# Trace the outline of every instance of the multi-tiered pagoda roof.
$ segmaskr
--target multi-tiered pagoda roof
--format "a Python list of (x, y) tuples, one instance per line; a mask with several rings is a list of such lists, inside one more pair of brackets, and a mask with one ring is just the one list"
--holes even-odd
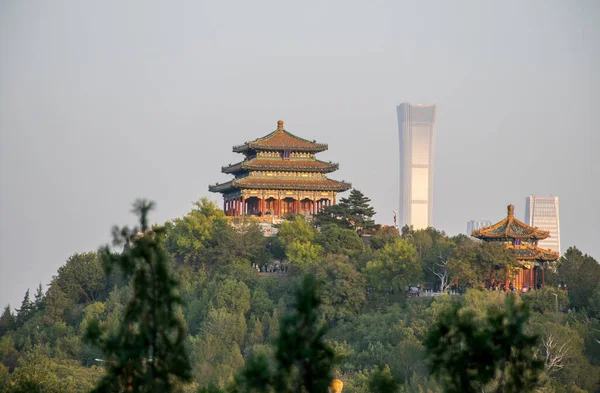
[(291, 150), (299, 152), (310, 152), (315, 153), (324, 151), (328, 149), (328, 145), (319, 143), (301, 138), (290, 133), (283, 128), (283, 121), (278, 121), (278, 129), (265, 136), (243, 144), (242, 145), (234, 146), (233, 150), (234, 152), (245, 153), (255, 151), (272, 151)]
[(559, 256), (556, 252), (538, 247), (536, 242), (545, 239), (549, 236), (549, 232), (528, 225), (514, 217), (514, 206), (510, 204), (507, 208), (507, 217), (493, 225), (472, 231), (472, 236), (486, 241), (499, 241), (503, 242), (511, 249), (517, 260), (524, 261), (538, 261), (540, 262), (557, 260)]
[(542, 274), (541, 285), (544, 285), (543, 267), (546, 262), (551, 262), (555, 261), (559, 258), (559, 254), (553, 251), (541, 248), (537, 246), (539, 240), (543, 240), (549, 236), (549, 232), (528, 225), (514, 217), (514, 205), (509, 205), (507, 209), (507, 217), (495, 224), (481, 229), (472, 231), (471, 235), (479, 239), (490, 242), (500, 242), (510, 249), (520, 267), (517, 271), (512, 272), (512, 277), (507, 278), (506, 288), (508, 291), (509, 283), (514, 284), (515, 289), (527, 288), (531, 289), (537, 287), (540, 283), (536, 272), (541, 269)]
[(259, 157), (222, 167), (222, 173), (234, 174), (239, 172), (252, 170), (257, 171), (282, 171), (297, 171), (316, 172), (327, 173), (332, 172), (338, 169), (339, 165), (335, 163), (321, 161), (316, 159), (306, 160), (292, 160), (282, 161), (279, 157), (265, 158), (257, 158)]
[[(261, 214), (307, 213), (314, 214), (320, 207), (334, 203), (337, 193), (350, 189), (352, 184), (330, 179), (324, 174), (333, 172), (339, 168), (338, 164), (316, 159), (316, 153), (328, 150), (328, 145), (296, 136), (284, 129), (283, 121), (279, 121), (277, 129), (264, 137), (233, 147), (233, 151), (244, 154), (245, 160), (221, 168), (223, 173), (234, 175), (234, 179), (227, 182), (209, 186), (209, 191), (223, 193), (225, 201), (225, 211), (232, 215), (243, 215), (257, 211)], [(233, 209), (228, 205), (233, 200)]]
[(500, 239), (518, 239), (534, 241), (539, 240), (543, 240), (549, 236), (549, 232), (541, 230), (536, 227), (532, 227), (515, 218), (514, 215), (514, 205), (509, 205), (507, 209), (507, 217), (495, 224), (472, 232), (472, 236), (483, 240)]

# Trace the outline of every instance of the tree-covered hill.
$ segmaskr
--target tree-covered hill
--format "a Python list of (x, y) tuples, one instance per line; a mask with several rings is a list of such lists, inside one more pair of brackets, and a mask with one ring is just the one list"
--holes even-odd
[[(376, 381), (397, 380), (396, 392), (442, 392), (443, 380), (431, 377), (426, 347), (434, 326), (456, 310), (457, 315), (469, 315), (479, 332), (505, 307), (506, 293), (484, 289), (486, 280), (501, 279), (513, 263), (503, 246), (477, 242), (464, 236), (449, 237), (434, 228), (418, 231), (375, 226), (371, 219), (373, 212), (363, 194), (352, 193), (352, 197), (310, 222), (295, 216), (281, 224), (277, 237), (264, 237), (259, 226), (251, 221), (231, 223), (215, 204), (204, 199), (197, 202), (188, 214), (163, 224), (167, 268), (178, 284), (172, 289), (182, 305), (174, 307), (174, 316), (185, 328), (184, 344), (191, 363), (191, 381), (180, 387), (186, 392), (229, 387), (251, 359), (275, 359), (279, 350), (273, 344), (280, 335), (280, 319), (294, 306), (296, 290), (305, 275), (313, 275), (320, 288), (317, 321), (328, 329), (324, 339), (336, 356), (333, 374), (344, 382), (344, 393), (363, 393), (383, 390)], [(84, 338), (92, 325), (108, 337), (121, 329), (136, 287), (120, 265), (108, 271), (99, 252), (91, 251), (71, 255), (46, 289), (40, 286), (32, 296), (28, 289), (19, 307), (5, 307), (0, 319), (0, 392), (90, 392), (106, 373), (106, 365), (115, 357)], [(555, 267), (547, 269), (545, 289), (516, 295), (516, 309), (523, 303), (532, 309), (522, 334), (539, 335), (533, 357), (544, 364), (536, 390), (543, 392), (600, 392), (600, 266), (594, 259), (571, 246)], [(437, 296), (412, 296), (407, 288), (418, 285), (431, 290), (456, 293)]]

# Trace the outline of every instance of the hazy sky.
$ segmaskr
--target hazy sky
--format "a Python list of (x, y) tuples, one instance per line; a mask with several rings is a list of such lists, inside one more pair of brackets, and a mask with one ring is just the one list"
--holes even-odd
[(434, 225), (450, 234), (464, 232), (469, 219), (501, 220), (511, 202), (522, 220), (528, 194), (559, 195), (563, 251), (572, 244), (600, 259), (600, 173), (598, 128), (591, 114), (600, 107), (600, 4), (596, 1), (279, 1), (71, 1), (31, 2), (0, 0), (0, 305), (18, 306), (26, 289), (46, 284), (72, 253), (93, 250), (110, 240), (110, 226), (134, 223), (129, 210), (133, 199), (146, 196), (159, 204), (152, 217), (157, 223), (186, 214), (194, 200), (204, 196), (220, 201), (220, 195), (208, 193), (207, 185), (230, 178), (220, 172), (221, 166), (241, 160), (230, 148), (273, 131), (281, 118), (289, 132), (330, 145), (320, 157), (341, 164), (331, 178), (349, 181), (373, 200), (378, 222), (391, 224), (398, 201), (398, 136), (395, 106), (401, 102), (439, 104), (435, 158)]

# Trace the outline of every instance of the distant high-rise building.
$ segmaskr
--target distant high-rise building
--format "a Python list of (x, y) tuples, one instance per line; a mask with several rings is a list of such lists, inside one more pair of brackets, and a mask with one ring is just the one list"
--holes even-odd
[(526, 198), (526, 203), (525, 220), (527, 224), (549, 232), (551, 236), (539, 242), (537, 246), (555, 251), (561, 254), (560, 239), (559, 203), (557, 196), (538, 196), (532, 195)]
[(397, 106), (397, 112), (399, 129), (400, 151), (400, 189), (399, 212), (399, 227), (406, 225), (412, 226), (416, 230), (426, 228), (433, 225), (433, 174), (435, 126), (437, 105), (414, 105), (407, 103), (403, 103)]
[(479, 230), (486, 227), (491, 226), (491, 221), (487, 220), (471, 220), (467, 222), (467, 236), (471, 236), (473, 230)]

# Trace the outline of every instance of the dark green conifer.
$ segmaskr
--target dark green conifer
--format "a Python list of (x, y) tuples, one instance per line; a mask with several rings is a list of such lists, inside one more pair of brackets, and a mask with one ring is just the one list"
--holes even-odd
[(352, 189), (348, 198), (341, 198), (338, 204), (326, 207), (319, 213), (315, 217), (315, 225), (322, 226), (330, 223), (334, 223), (344, 228), (348, 228), (368, 230), (375, 227), (373, 217), (375, 214), (374, 208), (370, 205), (371, 198), (366, 197), (360, 190)]
[(340, 205), (347, 209), (350, 220), (355, 222), (355, 227), (361, 227), (364, 229), (369, 229), (374, 226), (374, 222), (372, 218), (375, 214), (374, 208), (370, 205), (371, 199), (367, 197), (360, 191), (356, 189), (352, 189), (348, 198), (341, 198)]
[(296, 296), (296, 302), (294, 310), (283, 317), (280, 323), (279, 336), (275, 343), (275, 356), (272, 362), (264, 355), (252, 356), (248, 361), (238, 380), (238, 386), (241, 391), (272, 392), (285, 393), (320, 392), (326, 392), (332, 378), (332, 367), (334, 363), (334, 351), (324, 340), (326, 326), (319, 322), (319, 307), (321, 302), (317, 292), (317, 282), (314, 276), (307, 276), (302, 280), (302, 285)]
[(93, 392), (159, 392), (164, 393), (174, 391), (177, 381), (189, 381), (191, 377), (190, 365), (184, 345), (185, 332), (181, 320), (177, 318), (176, 310), (181, 301), (176, 292), (177, 282), (171, 277), (168, 267), (168, 257), (163, 247), (164, 227), (148, 227), (148, 212), (154, 207), (151, 202), (137, 200), (133, 211), (139, 215), (140, 226), (136, 228), (113, 228), (113, 247), (123, 247), (122, 253), (115, 253), (107, 246), (101, 249), (106, 275), (110, 276), (112, 269), (118, 268), (129, 281), (133, 295), (126, 307), (122, 321), (116, 333), (110, 334), (104, 331), (97, 322), (90, 323), (87, 333), (88, 340), (103, 349), (106, 359), (107, 373), (101, 380)]
[(16, 319), (14, 314), (13, 314), (9, 305), (4, 308), (2, 315), (0, 317), (0, 337), (9, 331), (14, 329), (16, 325)]
[(504, 309), (489, 307), (485, 320), (480, 323), (475, 318), (475, 314), (457, 305), (442, 314), (427, 336), (425, 344), (429, 357), (429, 362), (432, 373), (439, 379), (446, 393), (472, 393), (486, 391), (501, 393), (525, 393), (534, 391), (543, 367), (543, 361), (535, 358), (538, 337), (524, 333), (524, 328), (528, 318), (528, 310), (525, 304), (516, 305), (514, 296), (508, 296)]
[(35, 300), (34, 301), (35, 309), (40, 310), (44, 308), (44, 305), (45, 295), (43, 291), (42, 284), (40, 283), (34, 296)]
[(29, 318), (32, 314), (35, 308), (33, 303), (30, 298), (30, 293), (29, 288), (26, 292), (20, 308), (15, 310), (17, 313), (16, 322), (18, 326), (22, 326)]

